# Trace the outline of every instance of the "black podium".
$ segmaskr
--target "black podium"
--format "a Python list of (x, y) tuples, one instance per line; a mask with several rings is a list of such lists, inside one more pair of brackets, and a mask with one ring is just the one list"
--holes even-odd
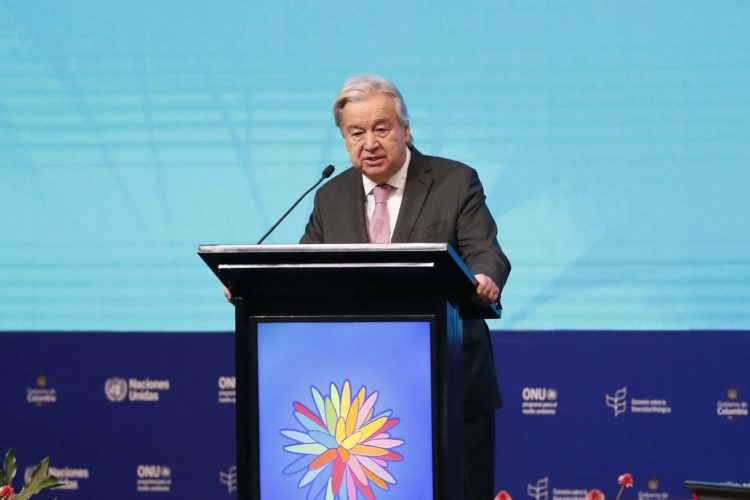
[(198, 253), (235, 297), (238, 466), (238, 498), (270, 500), (300, 498), (427, 498), (456, 500), (463, 498), (462, 443), (463, 411), (461, 317), (498, 318), (501, 312), (493, 306), (481, 308), (473, 303), (474, 277), (452, 248), (445, 244), (347, 245), (233, 245), (199, 246)]

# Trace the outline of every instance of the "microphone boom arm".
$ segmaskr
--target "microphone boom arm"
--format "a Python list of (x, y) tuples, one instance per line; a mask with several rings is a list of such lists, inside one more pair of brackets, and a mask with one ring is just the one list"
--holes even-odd
[(308, 194), (324, 181), (326, 178), (330, 177), (335, 169), (334, 165), (328, 165), (324, 170), (322, 174), (320, 179), (310, 188), (301, 195), (297, 200), (281, 217), (260, 239), (256, 244), (260, 245), (288, 215), (305, 197)]

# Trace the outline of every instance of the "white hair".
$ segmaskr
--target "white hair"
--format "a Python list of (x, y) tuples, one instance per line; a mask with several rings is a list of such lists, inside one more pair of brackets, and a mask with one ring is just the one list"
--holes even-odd
[(364, 74), (348, 79), (341, 88), (333, 104), (333, 112), (336, 125), (341, 131), (341, 122), (343, 109), (347, 103), (359, 101), (366, 99), (376, 93), (381, 93), (387, 95), (393, 100), (398, 120), (401, 127), (406, 127), (409, 123), (409, 118), (407, 109), (401, 94), (394, 84), (388, 80), (374, 75)]

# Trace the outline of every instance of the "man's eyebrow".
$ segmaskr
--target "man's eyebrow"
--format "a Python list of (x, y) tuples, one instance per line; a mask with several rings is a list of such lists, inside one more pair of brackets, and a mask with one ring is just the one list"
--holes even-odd
[[(388, 117), (383, 117), (377, 119), (373, 121), (371, 127), (376, 127), (384, 125), (390, 126), (390, 121)], [(368, 126), (356, 125), (350, 125), (346, 127), (346, 131), (351, 132), (357, 130), (364, 130), (368, 128)]]

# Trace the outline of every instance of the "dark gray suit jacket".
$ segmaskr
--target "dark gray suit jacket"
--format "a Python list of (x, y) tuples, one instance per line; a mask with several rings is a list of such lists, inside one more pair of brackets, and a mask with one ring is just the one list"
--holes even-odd
[[(484, 191), (475, 170), (461, 163), (441, 158), (423, 155), (412, 147), (404, 194), (392, 238), (392, 243), (449, 243), (455, 248), (474, 274), (486, 274), (502, 289), (512, 267), (497, 242), (497, 227), (486, 205)], [(351, 167), (327, 183), (316, 193), (314, 209), (300, 243), (367, 243), (366, 200), (363, 189), (362, 173)], [(492, 411), (501, 404), (487, 326), (483, 321), (469, 320), (464, 322), (464, 371), (465, 417), (470, 418)]]

